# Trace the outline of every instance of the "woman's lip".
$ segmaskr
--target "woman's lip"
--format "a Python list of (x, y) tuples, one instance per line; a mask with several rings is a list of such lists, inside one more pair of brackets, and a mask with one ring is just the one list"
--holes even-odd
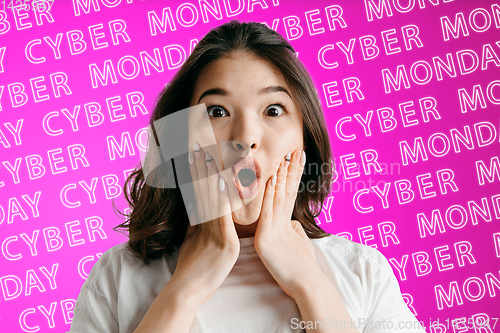
[[(233, 184), (241, 199), (249, 199), (255, 196), (260, 186), (261, 168), (259, 163), (257, 159), (248, 156), (246, 157), (241, 157), (235, 160), (234, 164), (232, 168), (232, 180)], [(250, 185), (246, 187), (242, 185), (237, 176), (240, 170), (245, 167), (246, 167), (255, 172), (256, 177)]]
[(248, 186), (246, 187), (242, 185), (237, 177), (232, 177), (232, 180), (235, 190), (238, 194), (241, 199), (250, 199), (254, 197), (257, 193), (260, 185), (260, 180), (259, 178), (255, 178), (252, 183)]
[(236, 176), (242, 168), (246, 167), (250, 169), (255, 172), (256, 176), (256, 178), (260, 178), (262, 172), (261, 167), (257, 159), (252, 157), (246, 156), (248, 157), (241, 157), (235, 160), (235, 161), (233, 165), (233, 176)]

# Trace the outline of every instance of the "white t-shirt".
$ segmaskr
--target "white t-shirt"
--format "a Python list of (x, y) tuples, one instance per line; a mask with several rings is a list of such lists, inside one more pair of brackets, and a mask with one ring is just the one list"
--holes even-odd
[[(86, 333), (97, 332), (133, 332), (138, 325), (157, 296), (171, 278), (176, 265), (177, 254), (171, 257), (166, 255), (145, 265), (141, 259), (128, 248), (127, 243), (122, 243), (105, 252), (92, 269), (76, 302), (72, 324), (70, 332)], [(377, 249), (350, 241), (342, 237), (332, 235), (321, 239), (312, 239), (318, 263), (337, 289), (352, 319), (362, 333), (398, 331), (425, 333), (404, 302), (397, 280), (387, 260)], [(258, 332), (301, 332), (306, 322), (301, 322), (301, 316), (295, 301), (285, 294), (267, 270), (256, 252), (251, 238), (240, 239), (240, 254), (231, 272), (209, 300), (200, 307), (191, 328), (191, 333)], [(322, 321), (323, 328), (334, 323), (335, 317), (333, 312), (330, 317)], [(400, 330), (397, 325), (403, 325)]]

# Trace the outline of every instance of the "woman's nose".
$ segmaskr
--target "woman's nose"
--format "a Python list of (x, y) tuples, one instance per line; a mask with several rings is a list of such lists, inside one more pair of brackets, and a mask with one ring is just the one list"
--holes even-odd
[(232, 148), (238, 151), (244, 151), (250, 148), (251, 149), (253, 149), (257, 146), (256, 145), (255, 143), (251, 144), (245, 143), (247, 142), (234, 140), (232, 142)]
[(235, 119), (232, 128), (233, 133), (232, 138), (231, 144), (234, 150), (238, 151), (253, 150), (258, 148), (260, 144), (259, 139), (259, 131), (255, 122), (255, 120), (249, 119), (250, 117), (243, 116), (239, 116), (238, 119)]

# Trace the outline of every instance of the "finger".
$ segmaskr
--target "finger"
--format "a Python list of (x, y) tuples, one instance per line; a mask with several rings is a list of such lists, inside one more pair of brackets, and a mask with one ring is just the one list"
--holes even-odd
[(273, 209), (275, 213), (279, 213), (283, 212), (286, 196), (286, 183), (288, 167), (289, 162), (286, 160), (290, 160), (291, 154), (292, 153), (288, 153), (282, 161), (278, 169), (277, 175), (277, 179), (275, 189), (273, 205)]
[(190, 215), (190, 221), (191, 225), (198, 224), (203, 220), (204, 212), (202, 202), (200, 195), (199, 181), (199, 177), (196, 165), (195, 154), (193, 150), (189, 150), (189, 154), (190, 172), (191, 173), (194, 195), (194, 203), (196, 207), (193, 207), (194, 211)]
[(219, 195), (219, 175), (216, 164), (211, 155), (207, 151), (206, 156), (207, 177), (208, 191), (208, 198), (205, 199), (209, 206), (210, 212), (210, 216), (208, 217), (208, 221), (209, 226), (214, 233), (216, 235), (220, 238), (221, 233), (218, 219), (220, 210)]
[(197, 144), (194, 150), (195, 162), (198, 178), (198, 183), (199, 189), (197, 201), (200, 201), (200, 205), (203, 210), (203, 217), (198, 223), (202, 223), (210, 221), (210, 217), (211, 213), (208, 200), (209, 192), (209, 188), (207, 178), (207, 172), (206, 159), (205, 152)]
[(291, 219), (290, 218), (292, 214), (296, 199), (299, 185), (303, 171), (303, 166), (301, 163), (302, 151), (296, 149), (292, 154), (290, 163), (288, 169), (286, 184), (286, 195), (284, 211), (287, 215), (287, 219)]
[(222, 241), (227, 244), (229, 241), (233, 240), (237, 241), (238, 238), (232, 215), (231, 205), (229, 195), (229, 191), (223, 177), (220, 177), (219, 180), (220, 201), (219, 222)]
[[(193, 226), (199, 224), (199, 220), (198, 213), (195, 200), (195, 198), (190, 198), (188, 202), (186, 211), (188, 215), (189, 221), (190, 222), (189, 224)], [(193, 205), (193, 201), (195, 204), (196, 205)]]
[(297, 233), (298, 234), (303, 238), (307, 238), (308, 240), (308, 237), (300, 222), (296, 220), (291, 220), (292, 227)]
[(260, 216), (257, 227), (259, 234), (270, 234), (272, 231), (272, 221), (274, 213), (273, 210), (273, 205), (275, 193), (275, 186), (277, 178), (276, 173), (267, 181), (262, 204)]

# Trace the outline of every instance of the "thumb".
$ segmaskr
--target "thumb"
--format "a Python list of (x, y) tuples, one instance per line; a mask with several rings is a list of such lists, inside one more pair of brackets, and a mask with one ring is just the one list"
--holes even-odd
[(309, 239), (303, 228), (300, 222), (296, 220), (291, 220), (291, 224), (293, 229), (297, 232), (297, 234), (303, 238)]

